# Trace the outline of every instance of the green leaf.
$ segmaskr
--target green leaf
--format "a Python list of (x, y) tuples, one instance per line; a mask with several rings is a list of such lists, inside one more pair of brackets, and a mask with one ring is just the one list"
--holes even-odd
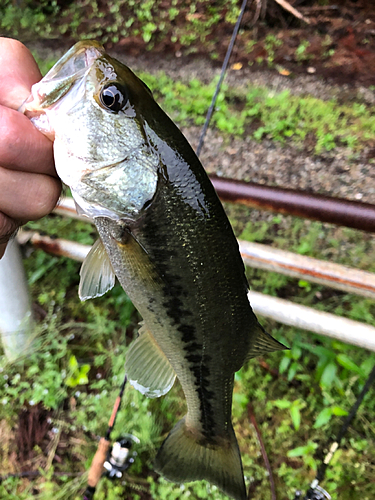
[(279, 399), (280, 400), (276, 400), (273, 402), (274, 406), (275, 406), (281, 409), (285, 409), (290, 407), (292, 403), (291, 402), (287, 400), (283, 400)]
[(284, 356), (281, 361), (279, 366), (279, 370), (280, 374), (284, 373), (287, 369), (291, 361), (292, 360), (288, 357)]
[(350, 371), (352, 371), (361, 375), (363, 375), (363, 370), (357, 365), (346, 355), (342, 353), (341, 353), (336, 356), (336, 358), (337, 362), (346, 369)]
[(348, 414), (348, 412), (339, 406), (333, 406), (332, 409), (332, 414), (336, 416), (347, 416)]
[(72, 371), (76, 371), (78, 368), (78, 362), (75, 356), (73, 355), (71, 355), (69, 359), (69, 367)]
[(298, 447), (288, 451), (287, 454), (288, 457), (292, 457), (305, 456), (310, 454), (317, 448), (317, 444), (312, 442), (308, 442), (310, 443), (304, 446)]
[(84, 385), (88, 383), (88, 377), (86, 375), (82, 374), (80, 374), (76, 380), (76, 385)]
[(295, 429), (298, 430), (299, 430), (301, 421), (301, 414), (299, 409), (298, 406), (294, 405), (292, 405), (290, 409), (291, 418)]
[(320, 384), (321, 386), (327, 388), (331, 387), (334, 380), (336, 376), (337, 368), (336, 364), (333, 362), (329, 362), (324, 369), (322, 375), (321, 374)]
[(306, 241), (302, 241), (297, 250), (298, 253), (303, 255), (308, 253), (310, 252), (312, 248), (310, 243)]
[(77, 383), (77, 381), (75, 377), (70, 376), (65, 379), (65, 385), (72, 388), (76, 387)]
[(297, 362), (293, 362), (290, 367), (288, 373), (287, 377), (288, 381), (294, 380), (293, 379), (297, 372), (298, 367), (300, 366)]
[(91, 367), (89, 364), (84, 364), (86, 365), (82, 365), (79, 370), (80, 375), (86, 375), (89, 371)]
[(294, 360), (298, 360), (301, 356), (302, 352), (301, 348), (297, 344), (293, 344), (292, 348), (291, 349), (291, 355)]
[(332, 408), (330, 407), (322, 410), (319, 414), (315, 422), (313, 427), (315, 428), (319, 428), (328, 423), (330, 420), (332, 416)]

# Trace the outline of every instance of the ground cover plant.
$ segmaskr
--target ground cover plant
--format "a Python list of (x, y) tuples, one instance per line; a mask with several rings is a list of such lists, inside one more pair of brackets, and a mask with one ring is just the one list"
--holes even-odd
[[(202, 54), (216, 61), (223, 60), (241, 5), (240, 0), (188, 0), (112, 0), (105, 2), (98, 0), (82, 0), (75, 2), (71, 0), (36, 1), (32, 0), (3, 0), (0, 6), (0, 31), (6, 35), (15, 36), (29, 41), (39, 39), (74, 41), (84, 38), (95, 38), (112, 46), (117, 45), (134, 56), (149, 51), (160, 54), (162, 58), (167, 54), (188, 56)], [(373, 38), (374, 14), (371, 3), (361, 0), (345, 0), (335, 1), (303, 0), (292, 2), (310, 23), (302, 22), (273, 0), (256, 2), (248, 1), (235, 49), (235, 59), (246, 66), (269, 68), (282, 73), (306, 73), (307, 69), (342, 82), (350, 82), (354, 79), (368, 85), (374, 85), (374, 68), (375, 56)]]
[[(80, 303), (78, 299), (79, 263), (25, 247), (25, 263), (32, 299), (37, 317), (36, 338), (31, 355), (10, 366), (2, 356), (0, 363), (0, 468), (3, 474), (21, 471), (41, 471), (40, 478), (9, 477), (0, 484), (0, 499), (79, 499), (85, 486), (85, 474), (96, 449), (97, 437), (103, 435), (122, 379), (125, 354), (128, 344), (136, 334), (140, 318), (119, 285), (98, 300)], [(293, 498), (295, 488), (307, 488), (328, 441), (338, 430), (342, 419), (353, 404), (375, 362), (375, 355), (364, 350), (262, 319), (265, 328), (292, 349), (252, 361), (236, 374), (233, 408), (233, 419), (243, 459), (245, 475), (254, 499), (265, 500), (271, 499), (268, 477), (250, 415), (254, 414), (273, 468), (279, 500)], [(319, 126), (322, 116), (313, 112), (322, 104), (304, 97), (298, 101), (289, 94), (271, 95), (269, 89), (249, 89), (241, 95), (227, 87), (220, 97), (214, 125), (225, 135), (258, 132), (259, 140), (264, 136), (305, 147), (298, 131), (303, 120), (314, 138), (314, 151), (333, 149), (343, 141), (353, 154), (375, 135), (371, 116), (366, 107), (360, 108), (360, 103), (345, 106), (333, 102), (329, 112), (337, 115), (340, 126), (321, 131), (332, 136), (319, 143)], [(224, 499), (217, 489), (203, 482), (181, 486), (168, 483), (152, 472), (152, 460), (166, 433), (185, 411), (185, 403), (180, 386), (176, 383), (171, 392), (161, 399), (149, 400), (131, 388), (127, 389), (114, 436), (130, 432), (139, 438), (138, 457), (126, 477), (118, 482), (101, 481), (95, 499)], [(361, 232), (283, 216), (265, 216), (245, 208), (225, 205), (237, 235), (242, 238), (375, 272), (374, 237)], [(374, 399), (369, 393), (330, 468), (324, 485), (334, 499), (373, 498), (375, 493)], [(248, 268), (247, 273), (252, 289), (374, 325), (374, 301), (272, 273)], [(142, 74), (166, 110), (180, 124), (201, 123), (212, 94), (213, 85), (194, 80), (187, 84), (173, 81), (161, 73), (158, 77)], [(52, 216), (29, 224), (26, 228), (91, 245), (97, 236), (91, 224)], [(272, 124), (284, 120), (279, 130), (272, 129)], [(242, 129), (235, 130), (242, 117)], [(252, 122), (252, 115), (257, 117), (256, 127)], [(341, 138), (355, 136), (353, 142)], [(294, 105), (294, 115), (287, 112)]]

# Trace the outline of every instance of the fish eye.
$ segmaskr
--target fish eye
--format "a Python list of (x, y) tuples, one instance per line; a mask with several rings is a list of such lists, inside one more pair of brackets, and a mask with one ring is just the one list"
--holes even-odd
[(118, 113), (124, 107), (128, 100), (127, 92), (124, 87), (116, 83), (109, 83), (101, 90), (100, 95), (100, 101), (103, 106), (109, 110)]

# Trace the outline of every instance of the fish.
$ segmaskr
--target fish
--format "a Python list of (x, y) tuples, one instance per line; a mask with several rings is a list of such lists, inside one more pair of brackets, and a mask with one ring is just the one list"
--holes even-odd
[(223, 207), (201, 163), (180, 130), (154, 100), (151, 90), (126, 66), (108, 55), (102, 46), (93, 41), (80, 41), (70, 49), (32, 90), (30, 96), (21, 109), (37, 128), (54, 141), (54, 153), (57, 174), (71, 190), (78, 212), (92, 219), (99, 234), (80, 271), (79, 297), (84, 300), (102, 295), (115, 285), (115, 276), (143, 318), (138, 336), (129, 346), (124, 364), (128, 379), (135, 388), (148, 397), (158, 397), (167, 393), (178, 378), (186, 399), (187, 413), (171, 430), (156, 454), (155, 470), (167, 479), (179, 483), (201, 480), (209, 481), (235, 500), (246, 500), (246, 490), (240, 453), (231, 418), (234, 375), (249, 359), (268, 352), (286, 348), (264, 330), (253, 313), (248, 297), (249, 287), (236, 239)]

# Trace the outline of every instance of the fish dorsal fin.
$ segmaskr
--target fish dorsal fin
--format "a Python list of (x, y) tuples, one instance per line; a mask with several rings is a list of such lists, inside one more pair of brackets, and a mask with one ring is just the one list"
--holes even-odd
[(164, 395), (170, 390), (173, 385), (176, 375), (166, 356), (160, 348), (152, 335), (144, 324), (139, 331), (140, 335), (136, 340), (132, 342), (127, 352), (125, 366), (125, 370), (130, 383), (143, 394), (151, 398), (155, 398)]
[(264, 354), (270, 352), (280, 350), (289, 349), (274, 338), (264, 330), (262, 326), (258, 323), (256, 327), (256, 335), (255, 340), (250, 349), (247, 355), (247, 360)]
[(82, 265), (80, 272), (79, 296), (82, 301), (92, 298), (98, 297), (103, 295), (115, 285), (115, 274), (104, 246), (100, 238), (99, 238), (92, 247)]

